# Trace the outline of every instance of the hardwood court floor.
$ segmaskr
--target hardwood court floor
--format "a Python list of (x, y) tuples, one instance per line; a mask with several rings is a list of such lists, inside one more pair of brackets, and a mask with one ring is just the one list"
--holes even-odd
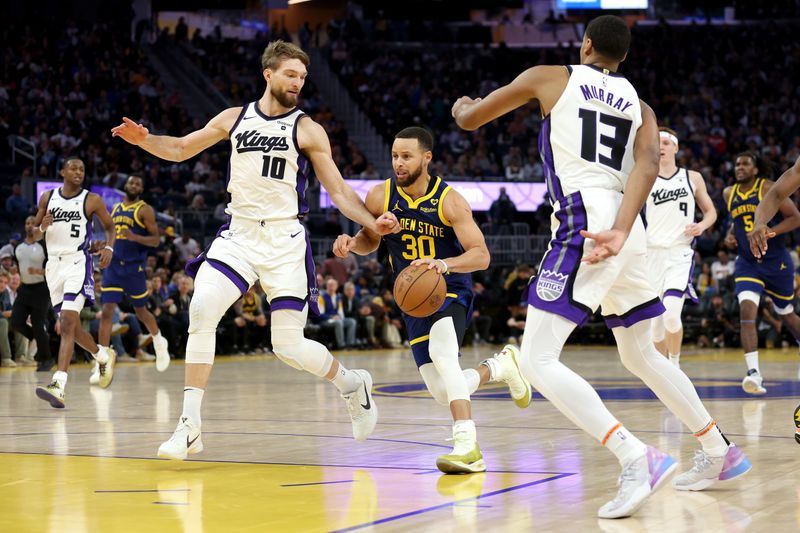
[[(70, 372), (66, 410), (55, 410), (34, 396), (34, 386), (51, 375), (24, 369), (0, 370), (0, 532), (103, 532), (366, 531), (447, 531), (638, 532), (784, 532), (800, 530), (800, 447), (794, 442), (792, 413), (800, 397), (799, 358), (795, 351), (763, 351), (762, 367), (769, 393), (765, 398), (744, 398), (739, 387), (744, 367), (739, 350), (687, 352), (681, 362), (726, 434), (747, 452), (755, 467), (746, 477), (699, 493), (679, 493), (665, 486), (633, 518), (611, 521), (596, 519), (597, 508), (614, 496), (619, 468), (615, 457), (577, 429), (541, 397), (525, 410), (514, 407), (503, 387), (492, 385), (474, 397), (473, 410), (489, 472), (465, 476), (444, 476), (435, 469), (435, 456), (450, 450), (450, 412), (426, 397), (408, 351), (337, 353), (346, 366), (371, 370), (381, 417), (375, 432), (366, 443), (354, 443), (343, 400), (331, 385), (292, 369), (270, 356), (218, 358), (204, 402), (203, 435), (206, 451), (183, 463), (155, 459), (156, 447), (171, 435), (182, 407), (183, 366), (176, 362), (162, 375), (150, 364), (121, 364), (108, 391), (88, 386), (89, 366), (77, 366)], [(681, 470), (689, 467), (696, 444), (684, 427), (623, 368), (612, 348), (570, 347), (563, 360), (595, 384), (613, 412), (640, 438), (680, 458)], [(466, 348), (462, 364), (473, 365), (493, 350)]]

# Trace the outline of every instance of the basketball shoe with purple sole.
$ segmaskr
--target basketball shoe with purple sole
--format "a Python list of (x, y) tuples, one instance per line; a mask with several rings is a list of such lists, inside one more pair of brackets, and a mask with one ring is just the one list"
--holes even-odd
[(619, 489), (615, 498), (601, 507), (598, 512), (598, 518), (624, 518), (632, 515), (642, 506), (650, 495), (657, 491), (674, 472), (678, 463), (670, 456), (653, 447), (648, 446), (646, 454), (632, 462), (622, 470), (619, 480)]
[(695, 451), (694, 466), (690, 470), (679, 475), (673, 481), (673, 487), (678, 490), (689, 491), (699, 491), (704, 490), (718, 481), (729, 481), (745, 474), (752, 468), (752, 464), (742, 451), (733, 444), (730, 444), (725, 456), (711, 457), (702, 450)]

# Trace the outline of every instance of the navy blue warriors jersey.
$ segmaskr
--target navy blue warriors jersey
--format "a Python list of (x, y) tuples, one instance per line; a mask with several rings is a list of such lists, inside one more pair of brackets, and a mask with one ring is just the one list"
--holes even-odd
[(122, 232), (125, 228), (129, 229), (135, 234), (143, 236), (149, 235), (145, 226), (139, 215), (140, 209), (147, 204), (142, 200), (126, 206), (123, 202), (118, 203), (113, 207), (111, 215), (115, 226), (116, 234), (116, 238), (113, 255), (113, 261), (123, 261), (126, 263), (145, 263), (147, 256), (148, 247), (139, 243), (133, 242), (125, 239)]
[[(747, 238), (747, 233), (753, 229), (755, 211), (762, 198), (762, 191), (765, 180), (761, 178), (757, 178), (753, 187), (748, 192), (742, 192), (738, 183), (734, 185), (728, 202), (728, 208), (734, 227), (734, 234), (738, 243), (738, 256), (752, 262), (758, 261), (751, 252)], [(761, 262), (766, 263), (782, 260), (785, 256), (786, 250), (782, 237), (778, 237), (770, 240), (766, 255), (762, 258)], [(783, 220), (783, 216), (779, 212), (769, 223), (770, 228)]]
[[(461, 255), (464, 251), (450, 223), (445, 220), (442, 211), (443, 202), (451, 187), (440, 178), (432, 176), (428, 190), (425, 195), (414, 201), (397, 186), (394, 178), (386, 179), (385, 186), (384, 212), (391, 211), (397, 218), (401, 228), (401, 232), (383, 236), (388, 248), (393, 278), (413, 261), (420, 258), (437, 258), (441, 259)], [(472, 303), (472, 276), (468, 273), (448, 273), (444, 276), (447, 283), (447, 296), (442, 309), (456, 301), (462, 304), (469, 310)]]

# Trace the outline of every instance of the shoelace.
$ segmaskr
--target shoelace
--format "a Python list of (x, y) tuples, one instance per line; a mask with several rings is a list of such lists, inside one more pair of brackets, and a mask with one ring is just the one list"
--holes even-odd
[(346, 402), (346, 406), (352, 418), (361, 418), (364, 414), (358, 399), (358, 389), (348, 395), (343, 396)]
[(707, 454), (703, 450), (696, 451), (693, 459), (694, 465), (691, 471), (699, 473), (711, 466), (711, 462)]
[(616, 496), (612, 501), (612, 503), (618, 503), (626, 499), (629, 492), (633, 486), (633, 482), (637, 480), (636, 472), (637, 473), (636, 465), (637, 461), (635, 461), (623, 470), (618, 479), (617, 485), (619, 489)]

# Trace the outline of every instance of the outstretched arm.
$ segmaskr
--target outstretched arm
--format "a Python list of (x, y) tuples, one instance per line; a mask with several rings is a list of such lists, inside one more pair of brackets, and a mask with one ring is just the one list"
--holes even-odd
[(399, 230), (396, 217), (390, 214), (381, 215), (377, 220), (369, 211), (360, 197), (350, 186), (346, 184), (332, 158), (330, 143), (324, 128), (309, 118), (303, 118), (298, 125), (298, 143), (301, 150), (310, 160), (316, 175), (336, 206), (345, 216), (376, 234), (382, 235)]
[(473, 99), (463, 96), (454, 103), (451, 113), (459, 127), (466, 130), (474, 130), (491, 121), (525, 104), (534, 99), (539, 99), (543, 115), (547, 114), (560, 93), (553, 90), (560, 84), (562, 90), (568, 79), (568, 71), (562, 66), (543, 66), (531, 67), (523, 72), (509, 84), (495, 90), (484, 98)]
[[(380, 244), (381, 236), (372, 231), (363, 227), (356, 235), (352, 237), (346, 234), (339, 235), (335, 241), (333, 247), (334, 254), (343, 258), (347, 256), (350, 251), (358, 255), (368, 255), (376, 250)], [(379, 216), (383, 209), (385, 190), (384, 181), (373, 187), (368, 193), (365, 204), (369, 212), (375, 216)]]
[(228, 137), (230, 131), (241, 112), (242, 107), (234, 107), (223, 111), (209, 121), (206, 126), (183, 137), (163, 136), (150, 134), (148, 129), (126, 117), (123, 118), (122, 124), (111, 129), (112, 137), (119, 137), (131, 144), (139, 146), (148, 152), (162, 159), (179, 162), (191, 158), (207, 148)]
[(584, 261), (590, 263), (596, 263), (619, 253), (652, 188), (658, 173), (660, 155), (658, 129), (656, 117), (652, 109), (642, 100), (641, 104), (642, 114), (642, 126), (637, 130), (634, 147), (634, 166), (629, 176), (621, 204), (614, 223), (611, 229), (595, 234), (582, 230), (580, 234), (586, 238), (595, 240), (596, 244), (590, 253), (585, 256)]

